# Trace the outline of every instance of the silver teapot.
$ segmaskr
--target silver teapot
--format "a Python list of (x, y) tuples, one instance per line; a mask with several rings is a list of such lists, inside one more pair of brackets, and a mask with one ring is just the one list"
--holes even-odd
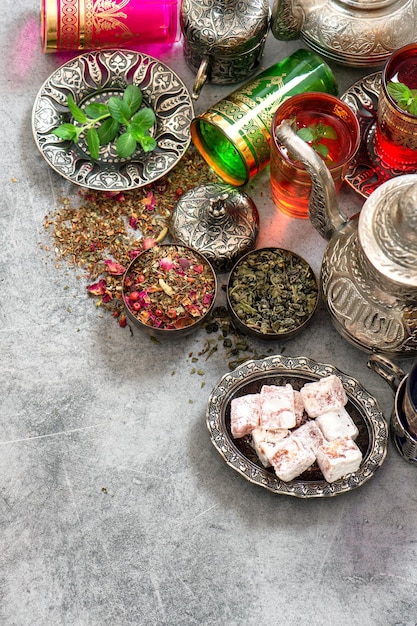
[(276, 39), (287, 40), (300, 38), (316, 52), (337, 62), (349, 66), (366, 67), (382, 65), (395, 50), (417, 39), (417, 0), (273, 0), (271, 30)]
[(392, 358), (404, 358), (417, 356), (417, 174), (402, 175), (385, 182), (368, 197), (359, 214), (349, 218), (339, 209), (332, 177), (322, 158), (295, 133), (289, 121), (285, 120), (275, 130), (277, 139), (290, 150), (292, 155), (304, 164), (312, 179), (312, 188), (309, 207), (309, 217), (315, 228), (328, 242), (322, 261), (320, 282), (322, 296), (335, 326), (342, 336), (355, 346), (367, 352), (382, 354)]

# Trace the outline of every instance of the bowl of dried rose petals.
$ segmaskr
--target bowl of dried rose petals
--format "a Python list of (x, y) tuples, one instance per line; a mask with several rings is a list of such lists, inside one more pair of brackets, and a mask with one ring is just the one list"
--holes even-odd
[(318, 284), (313, 270), (305, 260), (293, 252), (280, 248), (260, 248), (249, 252), (239, 259), (232, 269), (228, 281), (226, 293), (228, 310), (233, 324), (241, 331), (249, 336), (269, 340), (289, 339), (302, 331), (310, 321), (317, 307), (319, 296)]
[(190, 247), (176, 244), (161, 244), (152, 247), (139, 254), (130, 264), (124, 276), (122, 294), (128, 320), (134, 325), (156, 338), (177, 338), (188, 334), (201, 327), (214, 307), (217, 290), (217, 280), (215, 272), (209, 261), (200, 253)]

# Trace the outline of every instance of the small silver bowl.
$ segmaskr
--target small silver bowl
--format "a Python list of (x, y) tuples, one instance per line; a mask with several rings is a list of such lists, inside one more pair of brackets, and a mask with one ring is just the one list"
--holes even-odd
[(232, 322), (242, 332), (253, 337), (268, 340), (279, 340), (291, 338), (304, 330), (312, 318), (318, 305), (319, 293), (317, 280), (311, 267), (302, 257), (284, 248), (260, 248), (249, 252), (239, 259), (232, 269), (228, 280), (226, 292), (227, 305)]
[(122, 295), (128, 320), (136, 327), (156, 338), (166, 338), (175, 339), (186, 336), (202, 326), (213, 309), (217, 292), (217, 280), (215, 272), (209, 261), (201, 254), (192, 248), (176, 244), (161, 244), (153, 247), (139, 254), (128, 267), (123, 278)]

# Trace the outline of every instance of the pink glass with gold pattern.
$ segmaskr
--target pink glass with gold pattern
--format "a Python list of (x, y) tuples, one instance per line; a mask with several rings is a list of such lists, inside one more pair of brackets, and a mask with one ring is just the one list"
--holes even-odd
[(53, 52), (65, 50), (82, 50), (101, 49), (114, 47), (121, 48), (152, 43), (172, 43), (180, 39), (181, 34), (179, 22), (179, 8), (180, 0), (42, 0), (41, 15), (42, 47), (44, 52)]

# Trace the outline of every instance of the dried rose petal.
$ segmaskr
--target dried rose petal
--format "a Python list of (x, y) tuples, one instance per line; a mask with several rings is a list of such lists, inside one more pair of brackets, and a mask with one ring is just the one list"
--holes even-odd
[(212, 293), (208, 293), (203, 296), (203, 300), (202, 301), (204, 306), (209, 306), (211, 303), (214, 297), (214, 294)]
[(104, 262), (107, 268), (108, 273), (115, 276), (124, 274), (126, 270), (126, 268), (122, 265), (114, 261), (110, 260), (105, 260)]
[(132, 229), (137, 230), (138, 228), (138, 220), (136, 216), (131, 216), (129, 220), (129, 225)]
[(146, 198), (143, 198), (141, 201), (142, 204), (146, 206), (146, 208), (150, 211), (154, 211), (156, 204), (156, 200), (154, 195), (152, 191), (149, 191)]
[(125, 198), (123, 193), (119, 191), (107, 191), (102, 194), (106, 197), (110, 198), (114, 198), (116, 201), (120, 202), (124, 200), (124, 198)]
[(107, 284), (105, 279), (102, 279), (95, 283), (87, 286), (87, 291), (93, 295), (99, 296), (103, 296), (106, 292), (107, 288)]
[(181, 268), (185, 270), (186, 269), (188, 268), (191, 262), (190, 260), (183, 257), (178, 258), (178, 262)]
[(193, 268), (196, 273), (200, 274), (204, 271), (204, 267), (203, 264), (195, 264)]
[(161, 259), (159, 263), (161, 269), (165, 271), (168, 271), (172, 269), (174, 265), (174, 263), (171, 258), (167, 257), (165, 257)]
[(146, 250), (156, 245), (156, 242), (154, 238), (152, 237), (145, 237), (143, 241), (143, 250)]

